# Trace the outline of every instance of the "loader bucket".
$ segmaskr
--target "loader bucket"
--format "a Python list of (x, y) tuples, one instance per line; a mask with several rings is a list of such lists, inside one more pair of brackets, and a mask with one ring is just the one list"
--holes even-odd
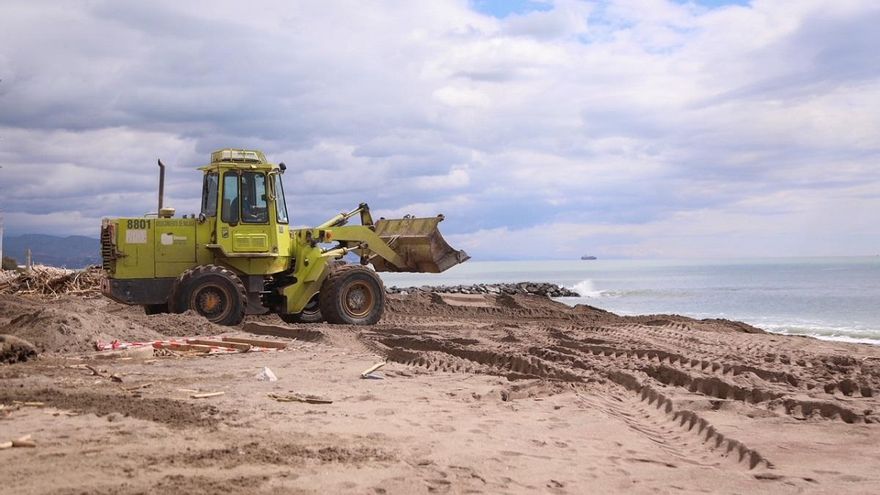
[(436, 217), (426, 218), (405, 217), (401, 219), (380, 219), (375, 224), (375, 233), (394, 251), (404, 260), (406, 266), (397, 266), (378, 256), (371, 257), (370, 261), (377, 272), (411, 272), (440, 273), (471, 258), (463, 251), (456, 250), (449, 246), (438, 230), (438, 223), (443, 220), (442, 214)]

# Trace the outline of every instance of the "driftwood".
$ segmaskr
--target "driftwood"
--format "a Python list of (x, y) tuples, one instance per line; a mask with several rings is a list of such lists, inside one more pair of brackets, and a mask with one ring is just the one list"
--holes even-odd
[(287, 344), (283, 342), (272, 341), (268, 340), (231, 337), (221, 337), (224, 342), (247, 344), (256, 347), (283, 349), (287, 348)]
[(188, 344), (205, 346), (214, 347), (218, 347), (234, 349), (240, 352), (246, 352), (250, 350), (252, 346), (250, 344), (244, 343), (229, 342), (204, 339), (187, 339)]
[(16, 447), (29, 447), (31, 448), (36, 447), (36, 443), (31, 439), (31, 435), (26, 435), (21, 438), (5, 442), (0, 443), (0, 450), (5, 449)]
[(32, 269), (19, 272), (6, 271), (0, 272), (0, 294), (33, 295), (55, 298), (68, 294), (88, 296), (95, 296), (100, 295), (101, 283), (104, 276), (103, 269), (97, 265), (78, 271), (40, 265), (36, 265)]
[(212, 351), (210, 346), (192, 344), (186, 344), (174, 342), (155, 342), (152, 346), (156, 349), (160, 349), (173, 351), (194, 353), (201, 354), (208, 354)]
[(191, 394), (190, 397), (195, 399), (208, 398), (220, 396), (225, 394), (225, 392), (223, 391), (217, 391), (219, 392), (199, 393)]
[(366, 378), (370, 377), (373, 372), (379, 369), (384, 366), (385, 366), (386, 362), (380, 362), (363, 371), (360, 376), (362, 377), (360, 378)]
[(36, 447), (36, 443), (31, 439), (31, 435), (26, 435), (16, 440), (12, 440), (12, 447), (29, 447), (31, 448)]
[(330, 404), (334, 401), (330, 399), (315, 395), (294, 393), (290, 394), (279, 394), (271, 393), (267, 396), (279, 402), (301, 402), (313, 404)]

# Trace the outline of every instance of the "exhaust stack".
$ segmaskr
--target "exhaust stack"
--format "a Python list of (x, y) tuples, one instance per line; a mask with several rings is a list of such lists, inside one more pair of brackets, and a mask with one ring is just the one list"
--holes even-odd
[(163, 206), (164, 200), (164, 188), (165, 170), (165, 166), (159, 158), (158, 165), (160, 168), (159, 185), (157, 218), (172, 218), (175, 212), (175, 208), (167, 208)]
[(158, 165), (160, 169), (159, 180), (158, 203), (158, 207), (157, 212), (161, 212), (163, 208), (164, 189), (165, 171), (165, 166), (159, 158), (158, 161)]

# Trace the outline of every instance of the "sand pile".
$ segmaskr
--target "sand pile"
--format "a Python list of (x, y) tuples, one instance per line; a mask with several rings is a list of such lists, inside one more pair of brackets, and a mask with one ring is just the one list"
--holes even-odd
[(121, 305), (103, 298), (91, 299), (68, 295), (49, 301), (41, 298), (18, 296), (0, 296), (0, 334), (9, 334), (30, 342), (42, 353), (78, 353), (94, 351), (96, 341), (109, 342), (116, 340), (124, 342), (143, 342), (178, 337), (219, 334), (229, 329), (211, 323), (193, 312), (146, 316), (140, 307)]
[(33, 301), (19, 296), (6, 296), (0, 300), (0, 311), (7, 320), (0, 328), (0, 333), (10, 334), (31, 342), (39, 352), (83, 352), (94, 350), (96, 341), (108, 342), (117, 339), (125, 341), (142, 341), (163, 338), (162, 334), (120, 315), (100, 310), (96, 305), (70, 299), (49, 303), (37, 304)]
[(192, 310), (179, 314), (167, 314), (145, 315), (138, 307), (134, 307), (127, 317), (131, 321), (153, 330), (164, 336), (181, 337), (218, 335), (230, 331), (230, 327), (217, 325), (212, 323)]

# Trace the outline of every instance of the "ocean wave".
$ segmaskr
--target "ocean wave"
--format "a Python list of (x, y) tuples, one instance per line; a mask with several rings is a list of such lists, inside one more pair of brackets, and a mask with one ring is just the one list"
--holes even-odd
[(567, 288), (579, 294), (581, 298), (589, 298), (593, 299), (602, 298), (621, 298), (637, 296), (649, 296), (659, 298), (677, 298), (691, 295), (692, 291), (685, 290), (663, 289), (608, 289), (600, 290), (596, 289), (592, 281), (588, 279), (577, 283)]
[(582, 297), (591, 298), (598, 298), (603, 296), (604, 291), (596, 290), (592, 281), (588, 279), (577, 283), (573, 286), (568, 288), (577, 293)]
[(880, 345), (880, 329), (872, 329), (860, 327), (848, 327), (801, 323), (796, 325), (784, 324), (770, 324), (765, 323), (757, 325), (770, 333), (777, 333), (785, 335), (797, 335), (808, 336), (824, 340), (858, 343), (867, 343), (876, 345)]

